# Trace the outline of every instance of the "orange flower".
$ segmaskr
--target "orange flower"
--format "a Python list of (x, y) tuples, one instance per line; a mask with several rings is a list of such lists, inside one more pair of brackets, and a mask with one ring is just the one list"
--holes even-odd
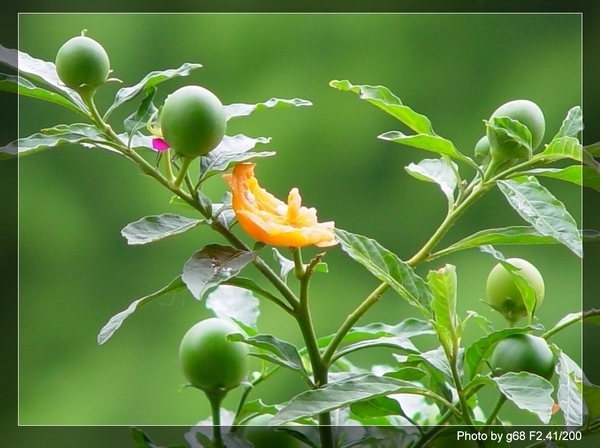
[(287, 204), (260, 187), (254, 175), (254, 163), (243, 163), (235, 166), (232, 174), (227, 174), (223, 176), (232, 189), (232, 206), (238, 221), (245, 232), (257, 240), (275, 246), (301, 247), (311, 245), (322, 247), (332, 246), (337, 244), (332, 230), (334, 226), (334, 222), (317, 223), (316, 209), (301, 206), (301, 199), (298, 189), (294, 188), (289, 192)]

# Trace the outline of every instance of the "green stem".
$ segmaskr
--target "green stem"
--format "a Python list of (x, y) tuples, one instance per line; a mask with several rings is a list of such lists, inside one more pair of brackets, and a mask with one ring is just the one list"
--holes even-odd
[(429, 428), (417, 441), (411, 448), (420, 448), (427, 444), (436, 434), (444, 428), (444, 424), (454, 415), (454, 412), (449, 408), (442, 416), (438, 421), (436, 425)]
[(449, 361), (450, 366), (452, 375), (455, 385), (460, 404), (462, 411), (462, 416), (467, 425), (471, 426), (475, 426), (474, 422), (471, 415), (471, 410), (468, 404), (467, 399), (465, 394), (457, 367), (456, 358), (452, 357)]
[(212, 392), (204, 391), (211, 405), (212, 418), (213, 430), (213, 448), (226, 448), (223, 441), (221, 429), (221, 425), (220, 412), (221, 404), (223, 400), (226, 395), (226, 391), (219, 390), (217, 391), (210, 391)]
[(500, 410), (506, 401), (507, 399), (505, 395), (501, 394), (486, 421), (485, 426), (489, 426), (494, 424), (494, 420), (495, 421)]
[(381, 296), (391, 287), (386, 283), (381, 283), (346, 319), (326, 348), (322, 356), (323, 362), (325, 365), (329, 365), (337, 349), (346, 335), (358, 321), (368, 310), (372, 306), (380, 300)]
[[(315, 388), (320, 388), (326, 385), (328, 381), (328, 368), (321, 356), (319, 349), (316, 335), (309, 307), (309, 282), (313, 271), (305, 269), (302, 259), (300, 247), (294, 250), (295, 274), (299, 278), (301, 290), (299, 306), (295, 309), (296, 319), (300, 328), (310, 361), (313, 373)], [(334, 443), (331, 425), (331, 416), (330, 412), (325, 412), (319, 415), (319, 429), (321, 448), (334, 448)]]
[(195, 158), (189, 157), (183, 157), (182, 160), (181, 166), (179, 169), (178, 175), (172, 185), (175, 190), (180, 190), (181, 185), (185, 178), (189, 167)]
[(545, 339), (549, 339), (550, 338), (560, 331), (578, 322), (581, 322), (590, 317), (596, 316), (600, 316), (600, 309), (591, 309), (580, 314), (569, 320), (564, 322), (560, 325), (553, 328), (544, 333), (541, 337)]
[(167, 180), (172, 184), (173, 180), (174, 182), (175, 177), (173, 173), (171, 159), (171, 153), (170, 149), (167, 149), (163, 154), (163, 161), (164, 169), (166, 176)]
[(463, 202), (456, 207), (451, 213), (448, 213), (445, 219), (427, 242), (407, 263), (409, 266), (414, 267), (424, 261), (430, 256), (433, 249), (458, 219), (471, 205), (491, 188), (494, 184), (479, 184), (469, 195), (465, 197)]

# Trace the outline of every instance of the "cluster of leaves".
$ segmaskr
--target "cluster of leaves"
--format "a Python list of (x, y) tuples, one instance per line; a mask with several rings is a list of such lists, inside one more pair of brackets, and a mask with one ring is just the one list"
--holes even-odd
[[(208, 244), (191, 255), (179, 275), (160, 290), (134, 301), (129, 307), (112, 317), (97, 336), (99, 345), (107, 342), (129, 316), (159, 297), (188, 290), (195, 299), (200, 300), (218, 317), (235, 321), (246, 333), (229, 337), (255, 347), (252, 355), (263, 361), (261, 372), (247, 383), (238, 410), (232, 415), (232, 431), (226, 435), (227, 446), (250, 446), (234, 429), (259, 415), (272, 416), (271, 425), (316, 424), (320, 415), (331, 414), (336, 425), (362, 425), (366, 428), (352, 435), (339, 435), (336, 447), (384, 446), (384, 440), (399, 446), (421, 446), (437, 434), (423, 429), (424, 425), (465, 422), (479, 429), (501, 420), (480, 408), (477, 394), (481, 388), (492, 388), (521, 409), (534, 414), (543, 423), (576, 427), (594, 433), (600, 420), (598, 387), (587, 383), (580, 367), (555, 344), (550, 345), (557, 358), (557, 384), (527, 372), (491, 376), (485, 364), (495, 343), (515, 333), (540, 332), (545, 339), (581, 320), (598, 323), (597, 310), (569, 314), (548, 330), (531, 322), (536, 299), (528, 282), (519, 281), (530, 313), (527, 326), (498, 329), (484, 316), (471, 312), (463, 318), (456, 313), (458, 276), (456, 267), (448, 264), (422, 278), (413, 270), (416, 265), (462, 250), (474, 248), (511, 267), (494, 245), (561, 244), (581, 258), (583, 238), (597, 238), (597, 232), (582, 231), (562, 203), (537, 178), (549, 177), (600, 190), (599, 164), (593, 157), (600, 154), (599, 145), (583, 148), (577, 137), (583, 127), (580, 107), (571, 108), (559, 130), (544, 149), (489, 179), (485, 179), (482, 167), (444, 138), (436, 134), (428, 118), (412, 110), (384, 86), (353, 85), (347, 81), (331, 81), (332, 88), (353, 92), (398, 119), (415, 134), (389, 131), (378, 138), (431, 152), (439, 156), (406, 166), (406, 171), (416, 179), (437, 184), (448, 201), (448, 214), (437, 233), (412, 259), (404, 261), (372, 239), (336, 228), (335, 235), (343, 251), (383, 283), (353, 315), (360, 317), (388, 287), (413, 306), (419, 315), (393, 325), (374, 323), (359, 327), (351, 320), (334, 334), (318, 338), (315, 343), (328, 372), (328, 385), (316, 381), (308, 348), (299, 348), (270, 334), (261, 334), (258, 329), (259, 297), (278, 303), (285, 311), (294, 312), (278, 295), (288, 289), (288, 276), (298, 265), (273, 248), (274, 269), (260, 257), (261, 244), (249, 249), (230, 232), (235, 220), (228, 193), (217, 203), (200, 192), (201, 183), (241, 162), (273, 155), (273, 151), (254, 152), (256, 145), (269, 143), (268, 137), (252, 138), (244, 135), (226, 136), (217, 148), (199, 159), (199, 177), (189, 196), (177, 193), (172, 201), (183, 201), (202, 213), (202, 218), (191, 218), (170, 213), (142, 218), (123, 227), (122, 234), (130, 245), (144, 245), (208, 224), (231, 244)], [(139, 97), (140, 105), (123, 123), (123, 132), (113, 136), (94, 119), (93, 112), (77, 93), (61, 84), (53, 64), (13, 50), (1, 49), (1, 61), (19, 70), (20, 75), (0, 74), (0, 89), (62, 105), (93, 123), (60, 124), (9, 144), (0, 153), (4, 157), (24, 156), (70, 143), (107, 150), (132, 159), (149, 176), (155, 172), (136, 152), (151, 151), (151, 138), (142, 131), (157, 109), (153, 102), (158, 84), (175, 77), (190, 75), (200, 64), (184, 64), (177, 69), (150, 73), (134, 86), (119, 89), (102, 119), (104, 123), (115, 109)], [(435, 249), (442, 235), (474, 201), (496, 186), (526, 225), (485, 229), (441, 249)], [(258, 400), (246, 401), (249, 392), (279, 369), (291, 369), (305, 380), (309, 389), (281, 404), (270, 405)], [(375, 347), (392, 348), (395, 361), (392, 366), (355, 367), (347, 358), (348, 354)], [(246, 116), (259, 109), (311, 105), (307, 100), (273, 98), (263, 103), (225, 105), (227, 119)], [(508, 133), (525, 142), (532, 140), (525, 126), (516, 126), (505, 120), (488, 122), (488, 133)], [(308, 446), (320, 447), (319, 433), (300, 426), (282, 426), (288, 432)], [(276, 292), (239, 273), (251, 263), (277, 288)], [(470, 321), (480, 325), (484, 336), (464, 346), (463, 335)], [(200, 431), (191, 430), (191, 446), (212, 446), (209, 438)], [(137, 447), (156, 447), (142, 431), (132, 429)], [(440, 346), (434, 350), (422, 350), (414, 339), (434, 337)], [(318, 257), (305, 267), (313, 272), (327, 272), (327, 266)], [(460, 176), (458, 162), (476, 173), (470, 182)], [(387, 430), (371, 428), (374, 424), (396, 427), (393, 437)], [(565, 167), (547, 167), (558, 160), (576, 162)], [(552, 416), (555, 402), (560, 406), (562, 418)]]

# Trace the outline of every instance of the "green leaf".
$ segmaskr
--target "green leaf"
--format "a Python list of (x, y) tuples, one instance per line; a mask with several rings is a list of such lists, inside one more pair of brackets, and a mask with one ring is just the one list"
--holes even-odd
[(385, 373), (384, 376), (398, 379), (406, 381), (418, 381), (422, 379), (427, 376), (427, 372), (421, 369), (414, 367), (404, 367), (397, 370)]
[(486, 121), (486, 134), (490, 143), (492, 152), (496, 147), (501, 153), (511, 155), (507, 158), (517, 158), (524, 157), (531, 158), (532, 152), (532, 136), (530, 130), (520, 122), (509, 117), (493, 117), (490, 121)]
[(368, 417), (380, 417), (392, 415), (398, 415), (403, 416), (405, 415), (401, 407), (399, 402), (386, 396), (383, 396), (351, 404), (350, 409), (352, 413), (361, 418)]
[(243, 342), (270, 353), (271, 354), (256, 353), (252, 353), (252, 356), (267, 360), (281, 366), (292, 370), (301, 374), (305, 379), (310, 380), (310, 378), (303, 366), (302, 359), (296, 347), (290, 343), (279, 339), (271, 335), (261, 334), (251, 337), (249, 337), (239, 334), (228, 335), (228, 340)]
[(220, 224), (227, 229), (231, 229), (236, 221), (235, 213), (232, 208), (232, 196), (231, 192), (227, 191), (223, 194), (222, 203), (211, 203), (211, 213), (212, 219), (216, 220)]
[(0, 158), (6, 158), (18, 155), (19, 157), (33, 154), (48, 149), (63, 145), (74, 144), (81, 144), (85, 146), (95, 146), (121, 155), (121, 153), (104, 144), (105, 139), (97, 128), (91, 125), (79, 123), (68, 125), (61, 124), (51, 128), (43, 129), (41, 133), (37, 133), (27, 137), (19, 139), (10, 143), (6, 146), (0, 148)]
[(177, 293), (184, 291), (186, 287), (181, 276), (178, 276), (165, 287), (149, 295), (143, 297), (133, 302), (128, 308), (113, 316), (101, 330), (97, 337), (98, 344), (101, 345), (108, 341), (120, 327), (126, 318), (152, 301), (165, 295)]
[(585, 402), (586, 420), (586, 426), (596, 423), (600, 418), (600, 386), (590, 383), (584, 375), (583, 380), (583, 397)]
[(582, 111), (580, 106), (575, 106), (568, 111), (567, 116), (564, 120), (557, 134), (553, 139), (565, 137), (577, 137), (579, 133), (583, 130), (583, 122)]
[(180, 234), (192, 229), (198, 225), (205, 222), (204, 220), (192, 219), (174, 214), (163, 214), (156, 216), (148, 216), (129, 224), (123, 228), (121, 232), (122, 236), (126, 238), (129, 245), (141, 245), (146, 244), (166, 238), (170, 236)]
[(272, 98), (267, 101), (262, 103), (252, 104), (237, 103), (224, 106), (226, 118), (228, 120), (235, 117), (247, 116), (258, 110), (274, 108), (297, 107), (308, 106), (312, 106), (312, 102), (298, 98), (288, 99), (284, 99)]
[(572, 165), (564, 168), (542, 168), (529, 170), (520, 174), (529, 175), (533, 175), (553, 178), (573, 183), (577, 185), (584, 186), (600, 192), (600, 172), (593, 168), (583, 165)]
[(440, 341), (448, 354), (453, 353), (455, 348), (459, 347), (461, 336), (459, 333), (460, 321), (456, 312), (457, 294), (457, 284), (456, 267), (447, 263), (445, 266), (438, 270), (434, 271), (430, 271), (427, 278), (429, 286), (433, 294), (433, 298), (431, 302), (431, 308), (434, 314), (434, 324)]
[(582, 153), (582, 146), (577, 138), (565, 136), (563, 137), (553, 139), (546, 147), (544, 151), (535, 156), (535, 159), (542, 159), (547, 162), (551, 162), (567, 158), (575, 160), (579, 162), (583, 162)]
[(393, 348), (397, 352), (418, 353), (420, 352), (409, 339), (403, 336), (392, 336), (390, 337), (382, 337), (374, 339), (366, 339), (362, 341), (351, 344), (338, 351), (332, 359), (332, 362), (342, 357), (359, 350), (367, 348), (380, 347)]
[(122, 88), (117, 92), (113, 103), (106, 112), (104, 116), (104, 121), (119, 106), (133, 99), (141, 92), (167, 80), (177, 77), (184, 76), (188, 76), (192, 70), (202, 67), (202, 64), (190, 63), (185, 63), (177, 69), (170, 69), (163, 71), (153, 71), (146, 75), (140, 82), (133, 86)]
[(293, 270), (295, 266), (293, 261), (287, 258), (280, 254), (280, 253), (276, 248), (272, 248), (274, 258), (277, 262), (279, 266), (279, 277), (285, 282), (288, 274)]
[(87, 117), (84, 111), (79, 108), (75, 103), (63, 96), (45, 89), (40, 88), (21, 76), (0, 73), (0, 90), (12, 93), (17, 93), (21, 95), (54, 103), (67, 108), (77, 113)]
[(250, 290), (230, 285), (221, 284), (208, 294), (206, 300), (206, 307), (214, 312), (215, 316), (222, 319), (234, 320), (242, 323), (246, 326), (256, 329), (257, 319), (260, 314), (259, 307), (259, 301)]
[(600, 325), (600, 309), (594, 308), (583, 313), (583, 318), (586, 323), (594, 324), (596, 325)]
[(246, 402), (243, 407), (243, 412), (248, 415), (255, 414), (264, 414), (273, 415), (277, 413), (284, 405), (269, 405), (263, 402), (262, 399), (257, 399), (252, 401)]
[[(436, 334), (430, 322), (413, 318), (409, 318), (396, 325), (391, 325), (380, 323), (372, 323), (362, 327), (354, 327), (346, 334), (341, 343), (346, 344), (355, 343), (367, 340), (399, 336), (406, 338), (410, 338), (414, 336)], [(325, 348), (333, 339), (335, 335), (329, 335), (318, 340), (319, 348)]]
[(527, 226), (512, 226), (510, 227), (486, 229), (475, 233), (449, 246), (442, 251), (444, 255), (458, 251), (491, 244), (498, 245), (516, 245), (539, 244), (557, 244), (558, 242), (553, 237), (541, 235), (535, 228)]
[(417, 113), (407, 106), (403, 105), (400, 99), (384, 86), (354, 85), (346, 80), (334, 80), (329, 83), (331, 87), (333, 87), (341, 91), (350, 91), (358, 94), (360, 98), (365, 100), (378, 107), (403, 123), (416, 132), (421, 134), (434, 135), (430, 120), (425, 116)]
[(240, 134), (232, 137), (226, 136), (216, 148), (207, 154), (200, 157), (200, 174), (199, 179), (202, 182), (217, 174), (228, 170), (232, 165), (258, 158), (269, 157), (276, 154), (272, 151), (254, 152), (250, 151), (258, 144), (266, 144), (270, 142), (269, 138), (260, 137), (255, 139)]
[(525, 333), (534, 330), (538, 330), (542, 328), (539, 326), (527, 326), (525, 327), (508, 328), (493, 332), (476, 341), (466, 348), (465, 353), (465, 365), (469, 373), (469, 378), (474, 378), (480, 371), (482, 369), (484, 360), (488, 358), (491, 348), (501, 340), (511, 335), (519, 333)]
[(135, 448), (160, 448), (159, 446), (154, 444), (150, 438), (139, 428), (131, 427), (130, 430), (135, 443)]
[(518, 373), (510, 372), (503, 375), (491, 379), (505, 396), (519, 408), (534, 413), (545, 424), (549, 423), (552, 415), (552, 409), (554, 402), (552, 396), (553, 388), (552, 384), (545, 379), (537, 375), (526, 372), (520, 372)]
[(222, 283), (229, 285), (236, 286), (251, 291), (268, 299), (274, 301), (279, 301), (279, 299), (271, 293), (260, 286), (252, 279), (237, 276), (232, 278)]
[(2, 47), (0, 60), (6, 64), (13, 67), (18, 70), (20, 75), (45, 84), (62, 93), (86, 115), (88, 110), (81, 98), (75, 91), (65, 86), (57, 75), (56, 68), (54, 63), (45, 61), (31, 57), (29, 54), (12, 49)]
[(597, 142), (592, 144), (584, 146), (583, 148), (590, 156), (595, 157), (600, 157), (600, 142)]
[(302, 418), (315, 416), (324, 412), (329, 412), (361, 401), (373, 399), (387, 395), (404, 393), (434, 396), (431, 392), (408, 382), (386, 377), (380, 377), (370, 374), (353, 377), (344, 381), (329, 384), (321, 388), (304, 392), (294, 397), (271, 421), (270, 425), (278, 425), (297, 420)]
[(206, 246), (201, 250), (197, 252), (185, 263), (183, 271), (182, 278), (190, 291), (197, 300), (201, 300), (205, 293), (211, 288), (236, 276), (245, 266), (253, 261), (256, 257), (256, 252), (251, 252), (238, 250), (231, 247), (215, 244), (211, 244)]
[(458, 177), (458, 166), (449, 160), (444, 158), (439, 159), (423, 159), (418, 164), (410, 163), (405, 169), (409, 174), (419, 180), (438, 184), (448, 201), (450, 208), (454, 203), (454, 192), (460, 179)]
[(600, 192), (600, 172), (595, 169), (585, 165), (572, 165), (564, 168), (541, 168), (529, 170), (519, 174), (526, 175), (532, 175), (553, 178), (573, 183), (580, 186), (584, 186)]
[(422, 278), (415, 274), (413, 269), (394, 254), (381, 246), (374, 240), (339, 229), (335, 229), (334, 233), (343, 251), (356, 261), (361, 264), (378, 279), (387, 283), (402, 297), (412, 305), (420, 309), (425, 316), (430, 317), (431, 292)]
[(390, 131), (378, 136), (379, 139), (390, 141), (421, 149), (428, 151), (434, 152), (440, 155), (448, 156), (467, 163), (473, 166), (477, 165), (470, 159), (459, 152), (451, 141), (436, 135), (421, 134), (411, 135), (407, 135), (398, 131)]
[(575, 221), (565, 208), (564, 204), (555, 197), (532, 176), (511, 180), (498, 180), (498, 186), (510, 204), (524, 220), (531, 224), (540, 234), (551, 237), (566, 246), (579, 257), (583, 257), (582, 248), (582, 240)]
[(552, 345), (558, 361), (555, 370), (558, 376), (558, 388), (557, 395), (558, 403), (565, 419), (565, 426), (570, 427), (577, 427), (583, 425), (583, 399), (582, 392), (583, 384), (581, 368), (569, 357), (559, 349), (556, 345)]
[(157, 108), (153, 105), (153, 100), (157, 91), (156, 86), (152, 86), (144, 90), (144, 97), (141, 102), (140, 105), (136, 111), (125, 119), (124, 124), (125, 131), (132, 134), (147, 123), (153, 115), (157, 112)]

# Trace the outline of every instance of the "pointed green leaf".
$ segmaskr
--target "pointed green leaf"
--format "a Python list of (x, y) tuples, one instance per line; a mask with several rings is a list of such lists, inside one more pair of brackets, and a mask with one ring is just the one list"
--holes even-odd
[(544, 236), (532, 227), (526, 226), (514, 226), (510, 227), (487, 229), (475, 233), (453, 244), (442, 251), (444, 255), (458, 251), (491, 244), (498, 245), (516, 245), (539, 244), (557, 244), (558, 242), (553, 238), (549, 236)]
[(592, 144), (584, 146), (583, 148), (590, 156), (595, 157), (600, 157), (600, 142), (597, 142)]
[(253, 280), (248, 278), (244, 278), (239, 276), (235, 276), (222, 283), (229, 285), (236, 286), (253, 292), (270, 300), (275, 301), (279, 301), (279, 299), (271, 293), (260, 286)]
[[(26, 53), (12, 49), (2, 47), (0, 61), (19, 70), (20, 75), (45, 84), (64, 94), (74, 104), (87, 115), (87, 108), (79, 95), (73, 90), (65, 86), (59, 78), (57, 74), (55, 64), (35, 58)], [(18, 60), (18, 66), (15, 64)]]
[(404, 393), (426, 395), (431, 397), (436, 395), (429, 391), (405, 381), (387, 377), (380, 377), (370, 374), (352, 377), (346, 380), (329, 384), (319, 389), (311, 390), (302, 393), (293, 398), (271, 421), (270, 425), (278, 425), (297, 420), (301, 418), (315, 416), (325, 412), (329, 412), (362, 401), (382, 397), (387, 395)]
[(350, 408), (352, 413), (359, 417), (379, 417), (393, 415), (399, 415), (404, 416), (404, 413), (398, 401), (388, 397), (384, 396), (351, 404)]
[(242, 288), (229, 285), (221, 284), (207, 295), (206, 302), (206, 307), (214, 312), (215, 316), (224, 319), (234, 320), (252, 328), (256, 329), (257, 320), (260, 314), (259, 307), (259, 301), (249, 289)]
[(0, 73), (0, 90), (21, 95), (50, 102), (63, 106), (85, 117), (88, 117), (83, 110), (79, 108), (76, 104), (64, 96), (48, 90), (40, 88), (21, 76)]
[(157, 108), (153, 105), (153, 100), (157, 91), (156, 86), (152, 86), (144, 90), (144, 97), (141, 102), (140, 105), (136, 111), (125, 119), (124, 123), (124, 127), (127, 132), (131, 134), (138, 130), (140, 128), (144, 126), (157, 111)]
[(197, 300), (201, 300), (205, 293), (211, 288), (236, 276), (245, 266), (253, 261), (256, 257), (256, 252), (251, 252), (239, 250), (227, 246), (223, 246), (216, 244), (210, 244), (194, 254), (184, 265), (182, 278), (190, 291)]
[(447, 353), (453, 353), (455, 348), (459, 346), (461, 336), (458, 332), (460, 326), (460, 322), (456, 312), (457, 292), (457, 279), (455, 266), (448, 264), (438, 270), (429, 272), (427, 279), (428, 283), (433, 295), (431, 306), (434, 316), (434, 323), (440, 340), (445, 348)]
[(293, 261), (287, 258), (280, 254), (280, 253), (276, 248), (272, 248), (274, 258), (277, 262), (279, 266), (279, 277), (285, 282), (288, 274), (293, 270), (295, 266)]
[(192, 229), (198, 225), (204, 222), (204, 220), (193, 219), (174, 214), (164, 214), (156, 216), (148, 216), (127, 225), (121, 232), (122, 236), (126, 238), (129, 245), (141, 245), (146, 244), (166, 238), (170, 236), (180, 234)]
[(549, 423), (552, 415), (552, 409), (554, 402), (552, 396), (553, 388), (552, 384), (545, 379), (537, 375), (526, 372), (520, 372), (518, 373), (510, 372), (492, 379), (502, 393), (519, 408), (534, 413), (545, 424)]
[[(427, 335), (436, 334), (430, 322), (413, 318), (409, 318), (396, 325), (391, 325), (380, 323), (372, 323), (362, 327), (353, 327), (344, 337), (341, 344), (350, 344), (368, 340), (389, 337), (401, 336), (405, 338), (409, 338), (422, 335)], [(329, 335), (318, 340), (319, 348), (325, 348), (333, 339), (335, 335)]]
[(366, 339), (362, 341), (351, 344), (341, 349), (333, 356), (331, 361), (333, 362), (338, 359), (349, 354), (362, 349), (376, 347), (394, 348), (396, 353), (400, 352), (411, 353), (419, 353), (419, 351), (415, 345), (407, 338), (403, 336), (392, 336), (390, 337), (382, 337), (374, 339)]
[(458, 166), (449, 160), (444, 158), (439, 159), (423, 159), (418, 164), (410, 163), (405, 169), (409, 174), (417, 179), (428, 182), (437, 183), (448, 200), (449, 208), (454, 204), (454, 192), (460, 179), (458, 177)]
[(178, 276), (165, 287), (151, 294), (134, 301), (127, 309), (113, 316), (105, 326), (101, 330), (97, 337), (98, 344), (101, 345), (108, 341), (120, 327), (126, 318), (150, 302), (164, 295), (178, 293), (184, 291), (186, 287), (181, 276)]
[(492, 149), (501, 147), (500, 151), (504, 154), (510, 154), (510, 158), (518, 158), (522, 157), (531, 158), (532, 152), (532, 135), (529, 129), (518, 121), (508, 117), (494, 117), (489, 121), (485, 121), (486, 127), (486, 133)]
[(185, 63), (177, 69), (170, 69), (163, 71), (153, 71), (146, 75), (140, 82), (133, 86), (122, 88), (116, 93), (115, 100), (104, 115), (104, 121), (118, 107), (126, 102), (131, 100), (134, 98), (141, 92), (167, 80), (177, 77), (188, 76), (192, 70), (202, 67), (202, 64), (190, 63)]
[(237, 103), (224, 106), (226, 116), (228, 120), (235, 117), (247, 116), (258, 110), (274, 108), (294, 107), (311, 106), (313, 104), (309, 101), (297, 98), (287, 99), (272, 98), (267, 101), (262, 103), (252, 104)]
[(578, 256), (582, 258), (582, 240), (575, 221), (565, 208), (564, 204), (555, 197), (533, 177), (525, 177), (520, 179), (498, 181), (498, 186), (510, 204), (524, 220), (530, 223), (540, 234), (551, 237), (565, 245)]
[(600, 171), (585, 165), (572, 165), (564, 168), (540, 168), (529, 170), (519, 174), (526, 175), (530, 175), (548, 177), (570, 182), (580, 186), (584, 186), (600, 192)]
[(403, 105), (400, 99), (384, 86), (354, 85), (346, 80), (334, 80), (330, 82), (330, 86), (342, 91), (350, 91), (358, 94), (360, 98), (365, 100), (378, 107), (403, 123), (416, 132), (421, 134), (434, 135), (430, 120), (425, 116), (417, 113), (407, 106)]
[(577, 137), (579, 133), (583, 130), (583, 117), (582, 111), (580, 106), (575, 106), (568, 111), (567, 116), (564, 120), (559, 130), (554, 139), (564, 137)]
[(255, 336), (249, 337), (239, 334), (233, 334), (228, 336), (228, 340), (243, 342), (270, 353), (271, 354), (256, 353), (252, 353), (253, 356), (267, 360), (281, 366), (300, 373), (305, 379), (310, 380), (309, 376), (303, 366), (302, 358), (294, 345), (288, 342), (279, 339), (271, 335), (265, 334), (260, 334)]
[(551, 162), (567, 158), (582, 162), (582, 146), (577, 138), (565, 136), (564, 137), (556, 138), (551, 141), (542, 152), (535, 156), (535, 159), (543, 159), (547, 162)]
[(590, 426), (592, 424), (597, 424), (600, 420), (600, 386), (590, 383), (584, 375), (583, 380), (583, 396), (585, 403), (586, 422), (586, 426)]
[(130, 430), (135, 444), (135, 448), (160, 448), (159, 446), (154, 444), (150, 438), (139, 428), (131, 427)]
[(366, 267), (376, 278), (387, 283), (402, 297), (422, 311), (426, 316), (430, 316), (431, 293), (427, 285), (422, 278), (415, 274), (413, 269), (394, 254), (380, 245), (374, 240), (339, 229), (333, 230), (343, 251), (356, 261)]
[(557, 395), (558, 403), (565, 419), (565, 426), (570, 427), (577, 427), (583, 425), (583, 401), (582, 390), (583, 386), (582, 371), (580, 367), (569, 357), (556, 346), (551, 345), (557, 356), (556, 372), (558, 377), (558, 388)]
[(202, 182), (216, 174), (226, 171), (233, 165), (256, 158), (268, 157), (276, 154), (272, 151), (256, 152), (251, 151), (258, 144), (266, 144), (270, 142), (269, 138), (260, 137), (255, 139), (240, 134), (235, 136), (225, 136), (221, 143), (213, 150), (200, 158), (200, 180)]
[(459, 152), (451, 141), (436, 135), (421, 134), (411, 135), (407, 135), (398, 131), (390, 131), (378, 136), (379, 139), (390, 141), (436, 153), (440, 155), (448, 156), (467, 163), (473, 166), (477, 165), (470, 159)]
[(104, 144), (105, 139), (97, 128), (91, 125), (79, 123), (68, 125), (58, 125), (52, 128), (43, 129), (42, 132), (11, 142), (7, 146), (0, 148), (0, 152), (3, 158), (19, 155), (19, 157), (29, 155), (48, 149), (63, 145), (72, 144), (81, 144), (84, 146), (96, 146), (119, 154), (121, 153)]

